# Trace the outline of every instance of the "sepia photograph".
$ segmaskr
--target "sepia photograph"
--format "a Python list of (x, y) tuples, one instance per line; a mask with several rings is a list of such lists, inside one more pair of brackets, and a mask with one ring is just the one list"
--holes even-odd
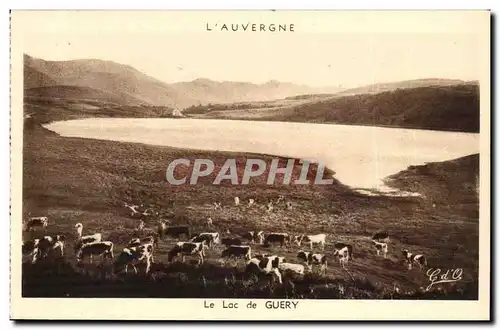
[[(63, 319), (281, 319), (489, 319), (490, 297), (490, 17), (489, 11), (94, 11), (16, 11), (11, 11), (11, 272), (12, 318)], [(60, 306), (42, 313), (36, 306)], [(141, 301), (148, 305), (131, 315)]]

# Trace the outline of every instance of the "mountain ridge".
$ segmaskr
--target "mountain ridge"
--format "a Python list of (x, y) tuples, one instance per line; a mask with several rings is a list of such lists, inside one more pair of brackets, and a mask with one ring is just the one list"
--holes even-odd
[[(114, 95), (123, 95), (126, 100), (133, 98), (140, 102), (128, 103), (124, 101), (126, 105), (134, 105), (141, 104), (157, 106), (166, 106), (183, 108), (194, 105), (214, 103), (230, 103), (246, 101), (252, 101), (271, 100), (303, 94), (319, 92), (321, 89), (285, 82), (271, 80), (263, 84), (255, 84), (248, 82), (216, 81), (206, 78), (200, 78), (186, 82), (166, 83), (139, 71), (131, 66), (111, 61), (96, 59), (80, 59), (64, 61), (47, 61), (24, 54), (25, 88), (34, 88), (58, 85), (87, 87)], [(45, 97), (52, 97), (50, 93)]]

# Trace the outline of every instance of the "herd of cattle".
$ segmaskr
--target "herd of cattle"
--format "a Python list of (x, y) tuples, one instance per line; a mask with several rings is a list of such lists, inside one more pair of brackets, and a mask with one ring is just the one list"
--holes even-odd
[[(245, 272), (261, 275), (270, 275), (281, 284), (283, 272), (290, 272), (303, 275), (307, 271), (313, 271), (313, 266), (318, 267), (320, 273), (325, 273), (328, 265), (327, 254), (312, 252), (315, 246), (320, 247), (324, 253), (327, 235), (323, 233), (310, 235), (300, 235), (292, 236), (287, 233), (255, 231), (250, 231), (238, 237), (221, 237), (220, 233), (214, 230), (198, 233), (193, 233), (189, 225), (170, 225), (168, 221), (160, 220), (157, 227), (157, 234), (141, 238), (135, 237), (131, 239), (115, 260), (114, 253), (114, 243), (103, 239), (103, 235), (99, 233), (83, 235), (83, 223), (78, 223), (74, 226), (76, 233), (76, 241), (73, 246), (78, 264), (82, 264), (87, 257), (91, 264), (95, 256), (113, 262), (113, 268), (116, 273), (123, 271), (127, 273), (130, 265), (137, 274), (136, 266), (141, 263), (145, 263), (145, 273), (148, 274), (154, 261), (154, 254), (160, 243), (168, 236), (180, 240), (168, 251), (168, 263), (180, 258), (184, 262), (186, 256), (195, 256), (198, 260), (198, 264), (203, 264), (206, 250), (211, 249), (216, 245), (223, 246), (221, 258), (228, 258), (245, 260)], [(22, 248), (23, 254), (32, 257), (31, 262), (35, 263), (42, 259), (64, 256), (65, 236), (61, 235), (50, 236), (46, 235), (49, 222), (48, 217), (30, 217), (25, 223), (25, 230), (32, 233), (38, 229), (45, 231), (43, 236), (24, 241)], [(266, 246), (276, 245), (285, 246), (308, 244), (310, 251), (299, 250), (296, 256), (297, 263), (288, 262), (285, 258), (277, 255), (258, 254), (254, 255), (251, 246), (255, 244)], [(338, 242), (333, 244), (333, 258), (345, 269), (349, 261), (353, 259), (353, 245), (345, 243)], [(387, 257), (390, 239), (388, 232), (380, 232), (373, 235), (372, 240), (374, 250), (377, 256)], [(403, 248), (402, 255), (410, 270), (414, 263), (423, 269), (427, 265), (427, 258), (421, 254), (414, 254)], [(141, 207), (134, 205), (124, 204), (133, 212), (150, 215), (155, 213), (151, 210), (138, 211)], [(206, 224), (209, 229), (213, 227), (213, 220), (209, 217)], [(144, 230), (144, 223), (141, 219), (138, 229)], [(221, 207), (221, 203), (213, 203), (216, 210)], [(235, 206), (240, 203), (239, 198), (235, 196)], [(291, 203), (286, 203), (287, 210), (291, 208)], [(273, 204), (267, 204), (267, 210), (271, 209)], [(254, 204), (251, 199), (247, 205)]]

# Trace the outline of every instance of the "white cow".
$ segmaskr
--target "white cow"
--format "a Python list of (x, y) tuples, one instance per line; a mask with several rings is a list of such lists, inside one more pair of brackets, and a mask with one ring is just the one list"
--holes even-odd
[(295, 236), (294, 239), (295, 243), (300, 247), (303, 242), (308, 244), (309, 242), (310, 246), (311, 251), (313, 248), (313, 244), (317, 244), (321, 246), (322, 249), (324, 249), (325, 245), (326, 238), (326, 234), (318, 234), (316, 235), (303, 235)]
[(298, 274), (303, 275), (304, 273), (305, 268), (303, 265), (290, 263), (280, 263), (279, 267), (277, 268), (283, 272), (289, 271)]

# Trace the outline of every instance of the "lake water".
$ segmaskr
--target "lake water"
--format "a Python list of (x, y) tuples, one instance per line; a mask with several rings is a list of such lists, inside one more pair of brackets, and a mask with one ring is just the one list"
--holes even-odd
[(133, 142), (176, 147), (209, 150), (261, 153), (320, 161), (336, 172), (335, 177), (343, 183), (360, 190), (375, 190), (385, 194), (405, 195), (404, 193), (393, 190), (383, 184), (383, 179), (412, 165), (421, 165), (427, 162), (445, 161), (479, 152), (479, 134), (345, 125), (269, 122), (226, 120), (191, 119), (158, 119), (142, 118), (138, 119), (118, 118), (92, 118), (88, 119), (55, 122), (44, 126), (62, 136)]

